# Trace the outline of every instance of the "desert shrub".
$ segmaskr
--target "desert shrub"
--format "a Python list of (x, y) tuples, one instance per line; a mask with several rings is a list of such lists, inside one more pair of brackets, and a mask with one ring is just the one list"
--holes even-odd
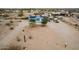
[(10, 44), (8, 47), (1, 48), (0, 50), (22, 50), (22, 47), (20, 46), (18, 46)]
[(23, 29), (22, 31), (24, 32), (26, 30)]
[(59, 21), (58, 20), (54, 20), (55, 23), (59, 23)]
[(10, 23), (6, 23), (5, 25), (10, 26), (11, 24)]
[(9, 46), (10, 47), (6, 50), (21, 50), (21, 46), (18, 46), (13, 45)]
[(27, 19), (28, 19), (28, 17), (24, 18)]
[(10, 26), (10, 30), (13, 30), (15, 28), (11, 27)]
[(17, 37), (17, 41), (20, 42), (21, 40), (21, 39)]
[(13, 21), (10, 21), (10, 23), (13, 23)]
[(32, 36), (29, 36), (29, 39), (32, 39)]
[(21, 22), (21, 20), (17, 21), (20, 22)]
[(74, 24), (75, 26), (79, 26), (78, 24)]
[(1, 19), (0, 22), (2, 22)]
[(2, 16), (4, 17), (8, 17), (10, 16), (6, 14), (4, 15)]
[(20, 10), (19, 14), (17, 15), (21, 17), (22, 15), (23, 17), (23, 10)]
[(24, 50), (26, 47), (23, 47)]

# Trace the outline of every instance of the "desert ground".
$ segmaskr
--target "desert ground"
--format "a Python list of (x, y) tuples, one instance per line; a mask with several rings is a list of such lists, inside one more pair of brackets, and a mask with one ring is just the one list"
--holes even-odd
[[(61, 20), (57, 20), (60, 22), (58, 23), (53, 22), (55, 21), (48, 22), (46, 26), (44, 27), (40, 26), (36, 26), (32, 28), (30, 27), (29, 26), (29, 22), (26, 20), (21, 20), (17, 19), (19, 20), (13, 20), (15, 19), (11, 20), (7, 19), (9, 20), (2, 20), (1, 18), (0, 23), (0, 49), (3, 50), (7, 50), (5, 49), (11, 50), (15, 49), (16, 50), (20, 50), (18, 49), (23, 50), (23, 49), (28, 50), (64, 50), (62, 49), (67, 50), (75, 50), (73, 49), (78, 50), (79, 48), (79, 27), (77, 28), (74, 26), (72, 25), (75, 24), (79, 24), (79, 21), (74, 19), (76, 19), (77, 18), (69, 17), (63, 17), (63, 20), (66, 20), (67, 22)], [(69, 21), (70, 23), (68, 23)], [(71, 22), (72, 24), (70, 24)]]

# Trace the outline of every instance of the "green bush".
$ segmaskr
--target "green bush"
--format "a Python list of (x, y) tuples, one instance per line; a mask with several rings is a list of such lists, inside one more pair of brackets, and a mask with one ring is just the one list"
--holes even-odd
[(48, 21), (46, 20), (48, 19), (43, 19), (41, 23), (43, 24), (41, 25), (46, 25)]
[(37, 24), (35, 24), (35, 20), (33, 19), (32, 18), (29, 22), (31, 23), (29, 23), (31, 27), (33, 27)]
[(46, 26), (46, 25), (48, 21), (45, 19), (43, 19), (42, 23), (41, 21), (42, 25), (42, 26)]

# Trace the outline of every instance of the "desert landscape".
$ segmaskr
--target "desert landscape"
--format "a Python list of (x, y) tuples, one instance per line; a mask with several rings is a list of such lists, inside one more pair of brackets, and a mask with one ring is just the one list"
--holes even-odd
[(36, 8), (38, 9), (29, 8), (31, 9), (0, 9), (0, 50), (79, 50), (79, 9), (48, 9), (50, 8), (46, 9), (40, 8), (41, 9)]

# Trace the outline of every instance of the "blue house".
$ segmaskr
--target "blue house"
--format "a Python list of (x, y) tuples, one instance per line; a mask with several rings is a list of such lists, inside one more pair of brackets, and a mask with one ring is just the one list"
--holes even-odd
[(43, 21), (44, 17), (39, 15), (37, 16), (29, 16), (29, 21), (32, 20), (36, 21), (34, 22), (37, 23), (41, 23)]

